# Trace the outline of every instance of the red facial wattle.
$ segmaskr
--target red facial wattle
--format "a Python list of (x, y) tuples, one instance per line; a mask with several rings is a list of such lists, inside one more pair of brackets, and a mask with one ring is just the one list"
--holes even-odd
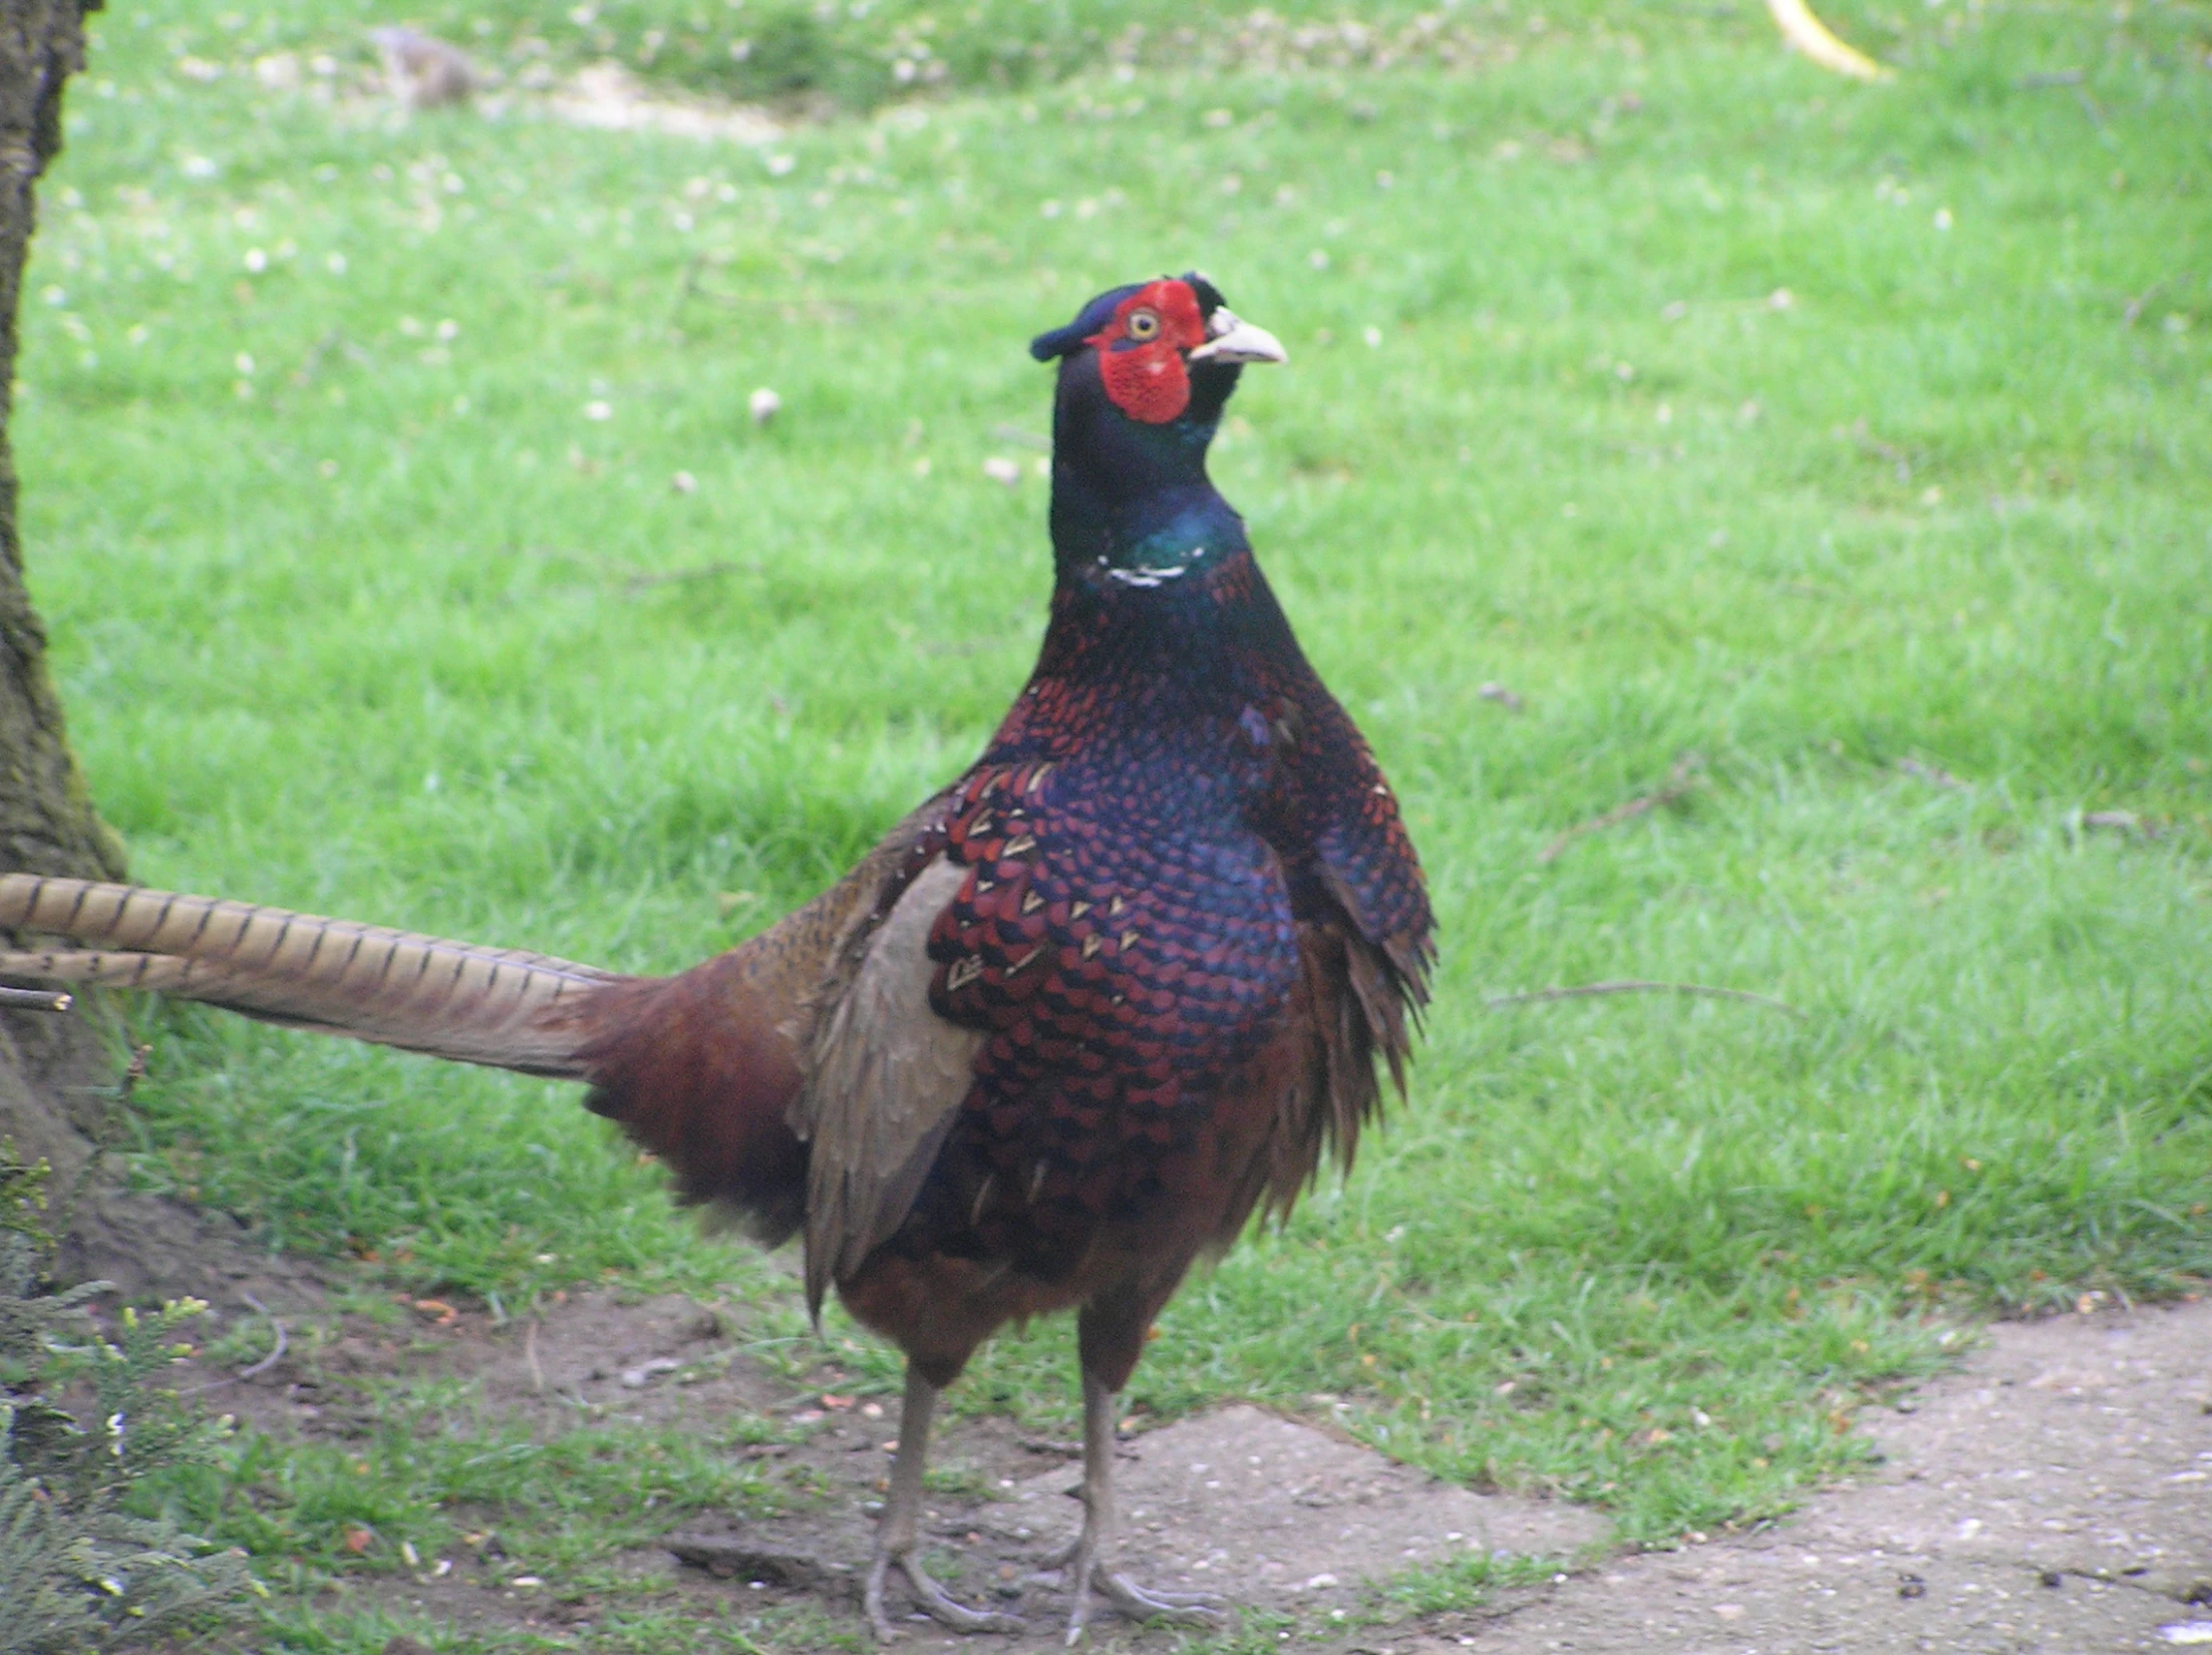
[(1122, 301), (1106, 327), (1085, 341), (1098, 350), (1102, 378), (1108, 398), (1125, 416), (1146, 424), (1166, 424), (1180, 416), (1189, 403), (1190, 386), (1184, 353), (1206, 342), (1206, 325), (1194, 292), (1186, 282), (1165, 278), (1145, 286)]

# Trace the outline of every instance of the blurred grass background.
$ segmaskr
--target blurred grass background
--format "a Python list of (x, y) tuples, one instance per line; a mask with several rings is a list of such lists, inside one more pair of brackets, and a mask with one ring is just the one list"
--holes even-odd
[[(1050, 388), (1022, 345), (1111, 282), (1198, 265), (1292, 349), (1287, 371), (1247, 376), (1215, 464), (1307, 645), (1399, 784), (1433, 879), (1446, 952), (1411, 1104), (1359, 1168), (1176, 1300), (1130, 1394), (1158, 1414), (1241, 1396), (1321, 1415), (1446, 1477), (1599, 1501), (1642, 1541), (1766, 1515), (1851, 1461), (1850, 1409), (1932, 1366), (1974, 1316), (2193, 1291), (2212, 1265), (2212, 933), (2206, 859), (2212, 821), (2212, 7), (1834, 4), (1830, 24), (1901, 71), (1868, 88), (1789, 58), (1752, 4), (1282, 8), (1031, 3), (428, 5), (407, 19), (466, 45), (498, 82), (477, 110), (404, 117), (373, 92), (372, 6), (130, 3), (100, 17), (27, 284), (17, 446), (31, 573), (93, 788), (144, 879), (662, 971), (694, 962), (809, 895), (978, 749), (1031, 663), (1050, 579), (1037, 460)], [(245, 1216), (277, 1247), (362, 1255), (400, 1284), (527, 1303), (579, 1280), (739, 1295), (776, 1339), (800, 1325), (777, 1271), (694, 1230), (566, 1088), (459, 1071), (198, 1014), (139, 1012), (158, 1049), (133, 1161), (144, 1181)], [(319, 1580), (393, 1565), (339, 1545), (351, 1498), (436, 1538), (444, 1452), (398, 1428), (373, 1477), (312, 1459), (197, 1489), (198, 1518)], [(609, 54), (653, 97), (766, 97), (782, 131), (756, 146), (577, 129), (539, 96)], [(1064, 1422), (1075, 1395), (1064, 1327), (998, 1344), (957, 1393), (961, 1404)], [(1491, 1007), (1503, 993), (1624, 976), (1743, 988), (1796, 1009), (1657, 996)], [(1699, 784), (1678, 802), (1541, 855), (1562, 830), (1663, 786), (1690, 754)], [(379, 1625), (300, 1612), (279, 1641), (381, 1648)], [(583, 1519), (519, 1470), (512, 1497), (555, 1546)], [(896, 1362), (836, 1325), (840, 1360), (889, 1389)], [(755, 386), (783, 396), (773, 426), (746, 418)], [(705, 1467), (695, 1503), (743, 1496)]]

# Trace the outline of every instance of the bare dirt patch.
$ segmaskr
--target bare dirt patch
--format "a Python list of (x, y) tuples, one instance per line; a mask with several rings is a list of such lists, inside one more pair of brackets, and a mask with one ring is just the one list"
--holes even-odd
[[(1561, 1558), (1604, 1539), (1604, 1520), (1587, 1510), (1444, 1486), (1323, 1429), (1236, 1405), (1129, 1438), (1118, 1467), (1131, 1572), (1159, 1586), (1214, 1588), (1251, 1607), (1296, 1613), (1300, 1646), (1427, 1655), (1464, 1648), (1734, 1654), (1907, 1650), (2096, 1652), (2168, 1647), (2212, 1617), (2212, 1305), (1995, 1326), (1958, 1371), (1861, 1423), (1887, 1459), (1871, 1478), (1822, 1492), (1790, 1520), (1747, 1537), (1614, 1559), (1552, 1586), (1506, 1592), (1484, 1608), (1362, 1626), (1380, 1582), (1461, 1553)], [(408, 1305), (400, 1318), (318, 1309), (305, 1276), (271, 1282), (299, 1335), (283, 1358), (248, 1377), (213, 1368), (182, 1383), (277, 1438), (362, 1434), (390, 1380), (463, 1379), (485, 1407), (551, 1433), (603, 1420), (650, 1424), (752, 1414), (774, 1423), (782, 1440), (746, 1446), (803, 1493), (769, 1521), (696, 1518), (623, 1563), (706, 1613), (785, 1606), (849, 1615), (898, 1425), (896, 1400), (838, 1396), (762, 1367), (744, 1351), (743, 1313), (670, 1297), (624, 1302), (612, 1294), (577, 1294), (539, 1319), (497, 1321), (481, 1308)], [(1032, 1635), (972, 1645), (1024, 1649), (1056, 1644), (1063, 1593), (1031, 1578), (1039, 1558), (1080, 1522), (1075, 1446), (1027, 1437), (1006, 1420), (951, 1420), (940, 1437), (925, 1531), (933, 1568), (962, 1594), (1026, 1614)], [(439, 1579), (365, 1578), (353, 1590), (457, 1627), (491, 1623), (551, 1629), (590, 1618), (592, 1607), (511, 1590), (494, 1556)], [(1094, 1636), (1107, 1645), (1168, 1648), (1174, 1638), (1105, 1622)], [(219, 1281), (241, 1267), (233, 1251), (204, 1244), (195, 1271)], [(1335, 1611), (1347, 1615), (1343, 1639), (1326, 1637)], [(250, 1317), (231, 1292), (221, 1314)]]
[[(1244, 1607), (1352, 1614), (1375, 1587), (1410, 1568), (1465, 1554), (1560, 1557), (1602, 1537), (1606, 1524), (1593, 1513), (1540, 1500), (1475, 1493), (1434, 1480), (1332, 1434), (1249, 1406), (1229, 1406), (1122, 1442), (1115, 1471), (1125, 1529), (1120, 1559), (1142, 1584), (1220, 1593)], [(992, 1640), (997, 1648), (1059, 1648), (1068, 1605), (1058, 1579), (1035, 1579), (1041, 1554), (1071, 1538), (1081, 1523), (1080, 1467), (1072, 1449), (1032, 1443), (1023, 1447), (1064, 1461), (1049, 1470), (1000, 1477), (995, 1499), (935, 1497), (924, 1517), (946, 1579), (1031, 1619), (1030, 1636)], [(727, 1532), (734, 1563), (751, 1547), (766, 1552), (749, 1571), (787, 1580), (788, 1554), (836, 1559), (849, 1583), (869, 1554), (872, 1527), (863, 1497), (831, 1501), (832, 1516), (744, 1525)], [(947, 1435), (947, 1462), (974, 1464), (990, 1423), (973, 1421)]]
[(247, 1226), (221, 1212), (196, 1207), (159, 1195), (124, 1190), (107, 1181), (97, 1181), (78, 1199), (54, 1266), (64, 1281), (104, 1280), (113, 1284), (124, 1301), (153, 1306), (173, 1298), (194, 1297), (215, 1305), (240, 1304), (245, 1293), (270, 1304), (321, 1305), (335, 1276), (331, 1267), (293, 1255), (274, 1255), (256, 1245)]
[[(406, 1300), (402, 1316), (291, 1310), (285, 1355), (255, 1372), (187, 1369), (179, 1385), (277, 1439), (366, 1436), (390, 1381), (465, 1380), (485, 1410), (551, 1433), (605, 1421), (645, 1425), (753, 1414), (773, 1423), (784, 1440), (747, 1446), (800, 1495), (771, 1521), (695, 1520), (627, 1565), (695, 1598), (742, 1593), (749, 1607), (854, 1600), (899, 1426), (896, 1400), (842, 1396), (766, 1371), (742, 1350), (738, 1315), (672, 1296), (625, 1303), (611, 1294), (582, 1293), (539, 1318), (498, 1323), (483, 1309)], [(1419, 1564), (1462, 1554), (1562, 1557), (1605, 1533), (1596, 1514), (1550, 1502), (1471, 1492), (1405, 1468), (1328, 1431), (1239, 1405), (1127, 1438), (1118, 1464), (1128, 1565), (1150, 1583), (1212, 1589), (1254, 1607), (1357, 1612), (1370, 1587)], [(1055, 1583), (1031, 1579), (1043, 1554), (1071, 1536), (1081, 1521), (1076, 1445), (1026, 1436), (1002, 1419), (952, 1419), (931, 1454), (936, 1490), (923, 1519), (934, 1568), (960, 1591), (1030, 1615), (1037, 1635), (1002, 1647), (1056, 1646), (1066, 1603)], [(450, 1576), (362, 1578), (353, 1590), (455, 1624), (547, 1624), (579, 1610), (511, 1589), (495, 1557), (468, 1559)], [(261, 1314), (233, 1303), (220, 1308), (231, 1325)]]
[(557, 119), (573, 125), (607, 131), (643, 131), (760, 146), (784, 137), (784, 128), (766, 112), (754, 107), (651, 90), (617, 63), (590, 65), (544, 99), (542, 107)]

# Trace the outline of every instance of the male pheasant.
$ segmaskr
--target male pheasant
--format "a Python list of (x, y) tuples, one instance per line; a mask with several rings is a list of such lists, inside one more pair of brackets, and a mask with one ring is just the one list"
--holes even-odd
[(1377, 1056), (1399, 1081), (1433, 951), (1424, 881), (1394, 797), (1360, 733), (1306, 661), (1250, 550), (1242, 521), (1207, 479), (1206, 451), (1243, 365), (1285, 359), (1274, 337), (1234, 316), (1209, 281), (1192, 274), (1110, 290), (1031, 348), (1058, 367), (1051, 517), (1057, 576), (1039, 664), (986, 751), (957, 782), (910, 814), (847, 877), (762, 935), (675, 978), (627, 978), (570, 962), (203, 898), (22, 874), (0, 879), (0, 926), (71, 938), (102, 951), (0, 954), (0, 975), (141, 987), (437, 1056), (590, 1083), (588, 1103), (668, 1163), (683, 1198), (731, 1208), (771, 1243), (802, 1230), (809, 1307), (833, 1288), (853, 1315), (907, 1354), (906, 1410), (864, 1602), (878, 1636), (891, 1636), (883, 1593), (895, 1567), (928, 1614), (958, 1630), (1010, 1629), (1017, 1621), (961, 1606), (922, 1570), (914, 1548), (934, 1404), (982, 1342), (1011, 1319), (1075, 1310), (1085, 1399), (1085, 1522), (1066, 1552), (1074, 1639), (1097, 1593), (1129, 1616), (1212, 1619), (1218, 1599), (1144, 1589), (1110, 1566), (1114, 1406), (1153, 1320), (1196, 1258), (1228, 1247), (1256, 1209), (1287, 1211), (1329, 1152), (1346, 1166), (1379, 1103)]

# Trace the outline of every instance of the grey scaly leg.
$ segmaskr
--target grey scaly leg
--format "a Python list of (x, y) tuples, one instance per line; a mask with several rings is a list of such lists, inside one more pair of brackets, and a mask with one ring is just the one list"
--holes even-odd
[(964, 1633), (983, 1631), (1021, 1632), (1025, 1624), (1013, 1615), (972, 1610), (955, 1601), (922, 1567), (915, 1555), (929, 1436), (939, 1391), (908, 1364), (898, 1448), (891, 1471), (889, 1493), (879, 1523), (875, 1553), (865, 1585), (864, 1610), (878, 1642), (889, 1642), (897, 1636), (884, 1610), (884, 1586), (889, 1570), (895, 1565), (905, 1574), (918, 1607), (949, 1628)]
[(1138, 1621), (1158, 1619), (1180, 1624), (1223, 1625), (1222, 1599), (1214, 1594), (1147, 1590), (1109, 1568), (1105, 1559), (1113, 1544), (1118, 1519), (1112, 1485), (1117, 1396), (1087, 1371), (1084, 1380), (1085, 1410), (1085, 1473), (1081, 1490), (1086, 1513), (1079, 1538), (1054, 1561), (1066, 1564), (1074, 1596), (1066, 1642), (1076, 1644), (1090, 1615), (1090, 1590), (1094, 1588), (1120, 1614)]

